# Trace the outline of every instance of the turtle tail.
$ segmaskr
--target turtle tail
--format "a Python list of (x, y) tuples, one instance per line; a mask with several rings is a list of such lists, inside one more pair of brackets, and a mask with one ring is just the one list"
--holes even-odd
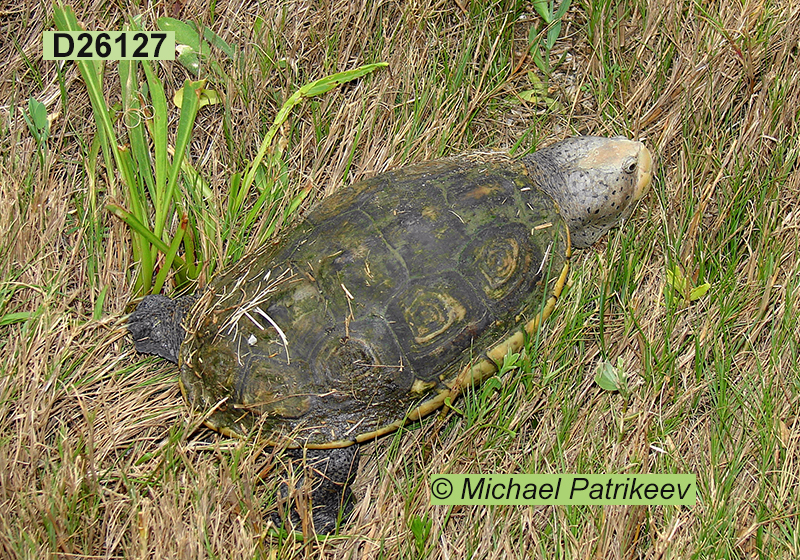
[(186, 333), (181, 324), (184, 317), (198, 299), (199, 295), (189, 295), (174, 299), (159, 295), (147, 295), (138, 305), (127, 321), (129, 331), (133, 337), (137, 352), (147, 354), (153, 354), (177, 364), (179, 350)]

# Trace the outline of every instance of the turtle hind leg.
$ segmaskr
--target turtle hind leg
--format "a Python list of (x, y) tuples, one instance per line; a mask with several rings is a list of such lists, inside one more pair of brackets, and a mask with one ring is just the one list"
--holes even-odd
[[(301, 530), (303, 518), (310, 510), (314, 533), (327, 534), (334, 532), (339, 522), (347, 519), (354, 507), (354, 499), (350, 486), (356, 474), (359, 458), (359, 445), (352, 445), (348, 447), (336, 449), (290, 449), (285, 451), (290, 463), (290, 469), (295, 473), (295, 477), (285, 477), (279, 488), (279, 503), (285, 500), (288, 507), (287, 515), (282, 515), (284, 526), (287, 530)], [(277, 517), (276, 522), (280, 523), (281, 519)], [(308, 491), (310, 487), (310, 500)]]
[(174, 363), (178, 363), (178, 355), (181, 344), (185, 336), (185, 332), (181, 324), (184, 317), (198, 299), (198, 295), (188, 295), (174, 300), (162, 295), (147, 295), (137, 306), (127, 321), (127, 327), (133, 338), (137, 352), (147, 354), (153, 354), (166, 359)]

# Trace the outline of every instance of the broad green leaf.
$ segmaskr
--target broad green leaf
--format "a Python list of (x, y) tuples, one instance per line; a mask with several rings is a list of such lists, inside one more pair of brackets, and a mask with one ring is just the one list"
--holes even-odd
[[(201, 56), (208, 56), (212, 46), (221, 50), (231, 59), (236, 58), (237, 50), (226, 42), (210, 28), (203, 28), (202, 36), (197, 26), (192, 22), (187, 23), (173, 18), (165, 17), (157, 19), (159, 28), (166, 31), (176, 31), (176, 49), (178, 53), (177, 60), (186, 68), (196, 75), (200, 72)], [(222, 70), (212, 60), (212, 65), (223, 75)]]
[(421, 518), (416, 515), (412, 515), (409, 526), (413, 534), (418, 555), (421, 557), (424, 552), (426, 543), (429, 537), (432, 525), (432, 520), (430, 520), (427, 513)]
[(514, 368), (518, 367), (518, 362), (520, 358), (521, 353), (511, 353), (510, 348), (504, 357), (502, 366), (500, 371), (504, 372)]
[(36, 130), (37, 134), (37, 141), (45, 140), (49, 134), (49, 122), (47, 116), (47, 110), (44, 104), (39, 101), (34, 97), (30, 97), (28, 103), (28, 109), (32, 123)]
[(561, 4), (560, 4), (558, 9), (555, 14), (555, 19), (561, 19), (565, 15), (569, 8), (571, 4), (571, 0), (562, 0)]
[(194, 26), (173, 18), (163, 17), (157, 20), (158, 27), (163, 31), (175, 31), (177, 58), (179, 63), (196, 75), (200, 72), (200, 53), (202, 49), (202, 41), (198, 32)]
[(544, 20), (546, 24), (550, 24), (553, 20), (553, 15), (551, 11), (549, 2), (546, 0), (533, 0), (532, 4), (535, 10), (539, 15)]
[(161, 31), (174, 31), (175, 35), (176, 43), (188, 46), (196, 53), (201, 52), (201, 39), (197, 30), (194, 26), (174, 18), (166, 17), (157, 18), (157, 25)]
[(210, 45), (223, 51), (229, 58), (234, 59), (236, 56), (236, 49), (223, 40), (222, 38), (209, 28), (205, 27), (203, 30), (203, 37)]
[(683, 273), (678, 266), (667, 270), (666, 275), (666, 283), (675, 291), (688, 302), (696, 301), (704, 296), (711, 288), (711, 284), (707, 282), (693, 288), (689, 279)]
[(534, 72), (528, 72), (528, 77), (533, 89), (523, 91), (517, 94), (524, 101), (532, 103), (545, 103), (549, 109), (554, 112), (562, 112), (564, 108), (560, 102), (549, 96), (547, 85), (538, 78)]
[(666, 277), (667, 284), (681, 295), (685, 295), (687, 292), (687, 281), (681, 270), (676, 267), (667, 270)]
[[(192, 83), (198, 85), (199, 97), (199, 108), (209, 105), (214, 105), (220, 103), (220, 98), (218, 94), (214, 89), (205, 89), (205, 83), (208, 81), (204, 79)], [(173, 99), (174, 104), (179, 108), (182, 108), (183, 101), (184, 87), (182, 87), (175, 92)]]
[(495, 375), (485, 380), (482, 384), (480, 388), (481, 397), (483, 401), (484, 401), (496, 392), (502, 388), (502, 383), (499, 377)]
[(548, 31), (547, 35), (546, 46), (548, 51), (552, 49), (556, 42), (561, 32), (562, 24), (560, 20), (557, 20)]
[(695, 301), (701, 298), (708, 292), (711, 287), (710, 283), (707, 282), (703, 284), (692, 289), (689, 294), (689, 301)]
[(200, 58), (198, 52), (186, 45), (178, 45), (176, 48), (178, 54), (177, 59), (179, 63), (195, 75), (198, 75), (200, 70)]
[(548, 57), (543, 57), (537, 48), (532, 54), (532, 57), (535, 65), (541, 70), (543, 74), (550, 75), (551, 69), (549, 63)]
[(619, 391), (625, 387), (625, 373), (623, 369), (622, 359), (620, 358), (616, 366), (605, 360), (600, 360), (596, 369), (595, 382), (603, 389), (607, 391)]

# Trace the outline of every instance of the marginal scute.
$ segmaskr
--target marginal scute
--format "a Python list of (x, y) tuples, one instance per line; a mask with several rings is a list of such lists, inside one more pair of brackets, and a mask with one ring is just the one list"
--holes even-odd
[(436, 386), (436, 382), (430, 381), (424, 381), (420, 379), (415, 379), (410, 390), (413, 393), (419, 394), (423, 394), (427, 392)]

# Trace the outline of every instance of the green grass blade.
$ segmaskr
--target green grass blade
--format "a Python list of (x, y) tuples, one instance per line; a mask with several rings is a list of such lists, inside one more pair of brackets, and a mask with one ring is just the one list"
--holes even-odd
[[(102, 128), (109, 140), (109, 145), (123, 180), (129, 185), (135, 184), (133, 169), (122, 161), (117, 144), (113, 140), (115, 136), (113, 124), (109, 115), (108, 108), (102, 90), (102, 70), (103, 66), (101, 61), (78, 61), (77, 65), (84, 80), (93, 108), (93, 112), (98, 128)], [(64, 31), (78, 31), (82, 30), (71, 7), (55, 6), (54, 11), (54, 19), (58, 29)]]
[(175, 151), (169, 173), (166, 201), (177, 196), (176, 189), (177, 180), (185, 154), (191, 138), (192, 131), (199, 107), (199, 97), (202, 90), (202, 82), (191, 82), (187, 80), (184, 85), (183, 103), (181, 108), (176, 141)]
[(168, 122), (167, 101), (161, 81), (155, 76), (151, 64), (147, 61), (142, 61), (142, 66), (145, 72), (149, 91), (150, 101), (153, 108), (153, 119), (149, 121), (155, 162), (155, 191), (156, 197), (154, 201), (155, 209), (154, 233), (157, 237), (161, 237), (166, 219), (168, 207), (171, 201), (170, 193), (166, 192), (168, 169), (168, 158), (167, 147), (168, 133), (167, 128)]
[(95, 320), (101, 320), (103, 313), (103, 307), (108, 291), (108, 286), (104, 286), (99, 293), (94, 305), (93, 308), (92, 318)]
[[(162, 240), (157, 237), (129, 211), (115, 204), (107, 204), (106, 209), (130, 226), (136, 233), (144, 238), (156, 248), (163, 253), (168, 253), (170, 249), (168, 245)], [(177, 266), (181, 267), (185, 265), (184, 261), (181, 257), (177, 256), (173, 259)]]
[(168, 250), (166, 251), (164, 260), (153, 285), (153, 293), (160, 293), (166, 280), (167, 275), (172, 267), (173, 262), (176, 258), (177, 253), (186, 230), (188, 221), (186, 215), (184, 215), (177, 229), (176, 233)]
[[(123, 123), (126, 127), (132, 153), (142, 182), (146, 185), (151, 198), (155, 201), (156, 193), (156, 187), (154, 181), (149, 146), (146, 135), (145, 116), (141, 101), (141, 95), (136, 84), (137, 61), (120, 61), (118, 69), (120, 77), (123, 107)], [(134, 210), (141, 219), (143, 215), (144, 201), (144, 192), (140, 191), (136, 193), (136, 202), (139, 207)]]
[(293, 94), (284, 104), (276, 115), (273, 124), (267, 132), (262, 143), (245, 176), (232, 209), (237, 214), (247, 196), (255, 178), (256, 171), (264, 158), (277, 132), (286, 120), (289, 114), (293, 108), (307, 98), (324, 94), (339, 85), (364, 76), (380, 68), (387, 67), (388, 63), (381, 62), (362, 66), (355, 69), (330, 75), (305, 85)]
[(35, 315), (31, 312), (16, 312), (6, 314), (0, 317), (0, 326), (6, 326), (11, 324), (25, 322)]

